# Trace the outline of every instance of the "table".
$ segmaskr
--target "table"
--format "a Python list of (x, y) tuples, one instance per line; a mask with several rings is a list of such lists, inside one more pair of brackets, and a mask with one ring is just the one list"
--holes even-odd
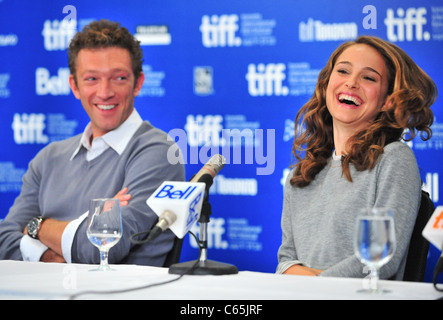
[[(281, 275), (246, 271), (242, 271), (235, 275), (209, 276), (196, 276), (186, 275), (176, 281), (166, 284), (138, 290), (111, 294), (98, 293), (86, 294), (80, 294), (91, 290), (104, 292), (138, 287), (176, 279), (178, 275), (168, 274), (168, 269), (164, 268), (130, 265), (111, 265), (116, 271), (104, 272), (94, 272), (89, 270), (98, 267), (94, 265), (70, 264), (38, 263), (15, 261), (0, 261), (0, 299), (53, 299), (57, 300), (74, 298), (79, 299), (111, 299), (182, 300), (233, 300), (291, 300), (295, 299), (306, 300), (317, 300), (332, 299), (336, 300), (389, 299), (425, 300), (441, 298), (443, 294), (436, 291), (430, 283), (420, 283), (393, 281), (380, 281), (380, 285), (392, 292), (382, 295), (372, 295), (356, 293), (362, 286), (362, 279), (332, 278), (297, 276)], [(77, 297), (72, 296), (80, 293)]]

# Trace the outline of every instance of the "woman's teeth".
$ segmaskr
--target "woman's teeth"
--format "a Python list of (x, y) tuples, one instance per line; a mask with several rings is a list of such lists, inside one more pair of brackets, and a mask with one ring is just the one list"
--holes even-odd
[(350, 96), (345, 94), (341, 94), (338, 96), (338, 100), (343, 103), (349, 104), (353, 104), (357, 106), (361, 105), (362, 103), (359, 99), (353, 96)]

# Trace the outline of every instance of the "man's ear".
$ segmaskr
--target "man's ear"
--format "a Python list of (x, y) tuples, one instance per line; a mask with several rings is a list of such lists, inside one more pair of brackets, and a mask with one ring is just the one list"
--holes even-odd
[(71, 74), (69, 77), (69, 84), (73, 93), (76, 98), (80, 100), (80, 93), (75, 80), (74, 76)]
[(143, 85), (145, 78), (144, 74), (145, 73), (141, 72), (137, 81), (135, 84), (134, 89), (134, 96), (137, 96), (139, 93)]

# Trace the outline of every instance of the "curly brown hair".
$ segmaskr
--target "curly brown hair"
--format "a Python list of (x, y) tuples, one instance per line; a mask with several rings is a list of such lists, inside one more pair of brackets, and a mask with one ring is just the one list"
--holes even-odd
[(95, 21), (84, 27), (82, 31), (77, 33), (72, 39), (68, 48), (68, 64), (71, 74), (73, 75), (76, 82), (76, 59), (81, 49), (92, 49), (114, 47), (124, 48), (128, 50), (131, 58), (132, 68), (135, 78), (136, 83), (142, 71), (143, 56), (143, 52), (140, 46), (140, 41), (136, 40), (134, 36), (124, 27), (123, 27), (117, 22), (113, 22), (103, 19), (99, 21)]
[[(313, 97), (298, 111), (295, 122), (295, 137), (293, 145), (293, 153), (298, 163), (294, 165), (295, 169), (290, 184), (301, 187), (309, 185), (328, 162), (334, 149), (332, 118), (326, 106), (326, 91), (331, 73), (340, 54), (349, 47), (356, 44), (366, 44), (376, 49), (384, 59), (388, 70), (388, 96), (385, 104), (376, 118), (367, 128), (354, 134), (348, 141), (346, 148), (347, 154), (342, 157), (342, 167), (343, 173), (347, 180), (352, 182), (350, 171), (350, 163), (359, 171), (369, 170), (374, 168), (386, 145), (402, 138), (407, 141), (413, 140), (419, 130), (422, 139), (427, 140), (431, 138), (432, 134), (431, 126), (434, 119), (433, 113), (430, 107), (435, 101), (437, 97), (437, 88), (432, 79), (401, 49), (395, 45), (376, 37), (368, 36), (362, 36), (354, 41), (344, 43), (334, 51), (326, 65), (319, 74), (318, 80)], [(404, 136), (405, 129), (409, 130), (408, 137)]]

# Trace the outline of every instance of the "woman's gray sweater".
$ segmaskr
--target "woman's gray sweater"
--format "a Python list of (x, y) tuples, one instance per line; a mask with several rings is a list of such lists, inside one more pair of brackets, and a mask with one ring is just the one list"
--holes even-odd
[(282, 218), (282, 243), (278, 253), (278, 262), (277, 273), (282, 273), (292, 265), (297, 264), (324, 270), (319, 276), (345, 277), (366, 277), (367, 273), (363, 264), (354, 256), (353, 243), (356, 217), (361, 209), (369, 207), (385, 207), (393, 210), (397, 246), (393, 259), (380, 269), (380, 278), (401, 280), (403, 276), (408, 247), (421, 199), (421, 181), (415, 156), (410, 148), (402, 142), (395, 142), (386, 146), (378, 163), (373, 170), (357, 171), (351, 164), (351, 175), (354, 182), (349, 182), (342, 173), (341, 161), (332, 158), (311, 184), (303, 188), (292, 186), (289, 182), (292, 172), (286, 182)]

